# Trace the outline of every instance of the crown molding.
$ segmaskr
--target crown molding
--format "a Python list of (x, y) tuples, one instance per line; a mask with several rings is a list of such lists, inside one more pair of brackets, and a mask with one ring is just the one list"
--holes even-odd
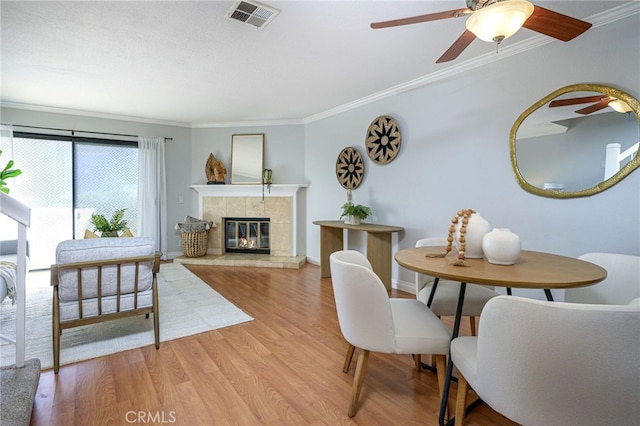
[(300, 125), (304, 124), (304, 119), (288, 119), (286, 120), (271, 120), (249, 121), (220, 122), (216, 123), (194, 123), (190, 126), (195, 129), (198, 128), (218, 128), (241, 127), (258, 127), (275, 126), (296, 125)]
[(139, 123), (143, 123), (181, 127), (191, 128), (193, 126), (190, 123), (156, 119), (141, 117), (121, 115), (97, 112), (47, 106), (0, 101), (0, 106), (4, 108), (10, 108), (60, 114), (64, 114), (114, 120), (130, 121)]

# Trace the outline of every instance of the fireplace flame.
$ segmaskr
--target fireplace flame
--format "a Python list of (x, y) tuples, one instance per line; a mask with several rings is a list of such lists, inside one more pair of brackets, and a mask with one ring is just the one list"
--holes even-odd
[(256, 240), (252, 238), (250, 240), (244, 237), (240, 237), (239, 243), (238, 247), (244, 249), (252, 249), (256, 248)]

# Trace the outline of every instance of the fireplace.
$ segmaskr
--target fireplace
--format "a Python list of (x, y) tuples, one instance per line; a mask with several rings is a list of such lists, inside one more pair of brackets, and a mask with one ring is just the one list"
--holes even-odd
[(270, 218), (265, 218), (230, 217), (224, 219), (224, 238), (225, 252), (230, 253), (261, 254), (270, 254)]
[(263, 189), (262, 185), (192, 185), (190, 187), (198, 193), (198, 217), (215, 222), (218, 226), (209, 231), (207, 255), (220, 256), (225, 254), (226, 239), (224, 218), (270, 218), (269, 257), (292, 257), (304, 255), (305, 215), (305, 200), (304, 195), (307, 185), (289, 184), (272, 184), (270, 192)]

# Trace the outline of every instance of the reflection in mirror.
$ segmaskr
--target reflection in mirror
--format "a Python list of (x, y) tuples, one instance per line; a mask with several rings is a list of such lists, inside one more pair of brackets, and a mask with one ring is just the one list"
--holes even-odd
[(264, 141), (264, 134), (238, 134), (232, 136), (231, 180), (229, 181), (233, 184), (262, 184), (263, 161)]
[(618, 182), (640, 165), (638, 150), (640, 138), (640, 108), (637, 100), (625, 93), (606, 86), (581, 84), (562, 88), (539, 101), (520, 116), (511, 130), (510, 143), (512, 165), (517, 181), (525, 190), (540, 195), (557, 198), (565, 198), (592, 195), (608, 188)]

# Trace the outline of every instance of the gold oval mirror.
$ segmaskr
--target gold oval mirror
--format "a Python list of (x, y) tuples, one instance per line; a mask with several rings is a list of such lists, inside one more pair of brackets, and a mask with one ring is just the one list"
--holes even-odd
[(521, 187), (527, 191), (538, 195), (555, 198), (568, 198), (594, 195), (614, 185), (640, 166), (640, 158), (638, 150), (640, 138), (640, 103), (627, 93), (607, 86), (588, 84), (578, 84), (564, 87), (543, 98), (520, 115), (512, 127), (510, 134), (510, 156), (515, 177)]

